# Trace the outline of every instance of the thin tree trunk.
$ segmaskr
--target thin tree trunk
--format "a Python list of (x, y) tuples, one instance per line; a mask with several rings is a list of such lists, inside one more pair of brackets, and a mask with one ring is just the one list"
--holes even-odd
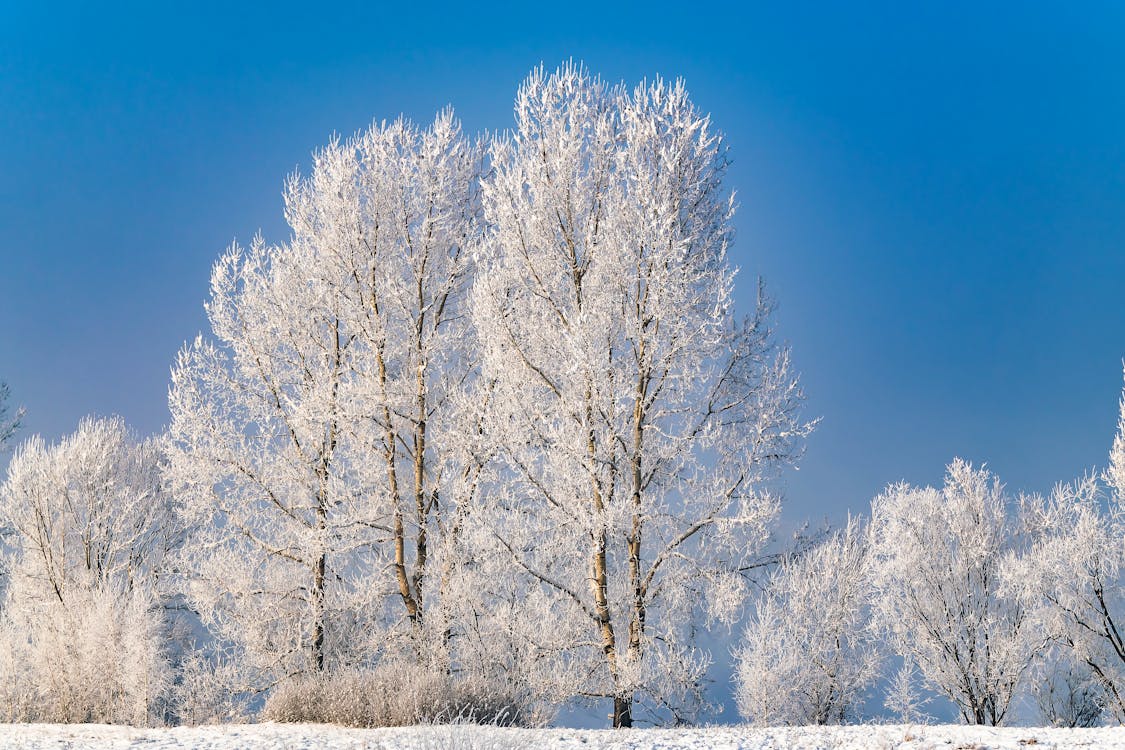
[(314, 590), (313, 594), (315, 615), (313, 639), (313, 654), (316, 672), (324, 671), (324, 647), (325, 633), (323, 607), (324, 603), (324, 594), (326, 574), (326, 555), (323, 551), (318, 558), (314, 567)]
[(631, 694), (624, 696), (614, 696), (613, 728), (629, 728), (633, 726), (632, 711), (633, 698)]
[(386, 448), (384, 456), (387, 468), (389, 497), (393, 507), (393, 527), (394, 563), (393, 567), (400, 594), (412, 626), (417, 625), (420, 617), (420, 611), (412, 591), (409, 579), (406, 572), (405, 549), (405, 534), (397, 476), (396, 457), (396, 437), (387, 400), (386, 373), (385, 361), (380, 350), (377, 355), (377, 366), (383, 397), (383, 413)]
[[(393, 569), (401, 598), (412, 626), (417, 625), (421, 612), (412, 590), (406, 570), (405, 549), (405, 533), (401, 507), (397, 473), (396, 435), (389, 405), (386, 363), (382, 344), (376, 344), (375, 351), (378, 377), (381, 390), (385, 448), (384, 456), (388, 481), (388, 492), (393, 510), (392, 532), (394, 551)], [(372, 265), (370, 279), (371, 290), (370, 307), (375, 319), (380, 319), (379, 302), (375, 291), (378, 287), (377, 267)], [(377, 257), (373, 249), (372, 254)]]
[[(643, 374), (638, 379), (633, 418), (633, 454), (631, 460), (632, 503), (633, 509), (632, 526), (628, 542), (628, 568), (633, 597), (633, 606), (629, 626), (628, 656), (631, 662), (639, 661), (641, 657), (646, 610), (641, 564), (641, 551), (643, 527), (642, 508), (642, 461), (645, 384), (646, 380)], [(614, 727), (631, 727), (633, 694), (615, 698)]]
[[(318, 468), (319, 486), (316, 499), (316, 524), (319, 539), (323, 542), (326, 536), (329, 497), (328, 480), (331, 463), (337, 439), (336, 403), (338, 392), (342, 362), (342, 347), (338, 317), (333, 323), (334, 343), (334, 361), (332, 389), (329, 411), (330, 419)], [(327, 549), (323, 547), (314, 564), (313, 598), (314, 610), (313, 643), (313, 657), (316, 671), (323, 671), (325, 662), (324, 645), (325, 639), (324, 606), (326, 587)]]
[[(593, 414), (591, 388), (587, 386), (586, 395), (587, 457), (591, 474), (592, 509), (594, 513), (594, 524), (599, 527), (592, 535), (594, 544), (591, 561), (591, 584), (595, 605), (594, 610), (612, 683), (616, 692), (619, 676), (616, 638), (608, 601), (607, 534), (604, 524), (604, 500), (595, 471), (596, 453), (595, 435), (592, 424)], [(617, 701), (615, 697), (614, 727), (618, 720)]]
[(428, 511), (426, 507), (425, 478), (426, 422), (426, 400), (425, 367), (421, 360), (420, 346), (416, 382), (416, 422), (414, 438), (414, 496), (417, 527), (415, 569), (412, 576), (414, 596), (419, 613), (413, 624), (419, 629), (423, 623), (423, 609), (424, 605), (423, 588), (425, 572), (428, 557), (427, 538)]
[(628, 542), (628, 565), (633, 598), (633, 609), (629, 631), (629, 653), (632, 658), (640, 659), (646, 611), (641, 563), (641, 552), (643, 528), (643, 485), (642, 461), (643, 451), (643, 436), (648, 378), (644, 367), (645, 351), (645, 341), (642, 336), (639, 352), (639, 370), (634, 399), (631, 467), (631, 480), (632, 526)]

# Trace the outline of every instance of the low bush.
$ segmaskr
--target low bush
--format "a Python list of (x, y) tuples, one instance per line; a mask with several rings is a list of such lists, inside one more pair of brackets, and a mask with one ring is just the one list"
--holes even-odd
[(34, 601), (8, 595), (6, 611), (0, 621), (0, 722), (119, 723), (141, 726), (163, 724), (167, 716), (172, 674), (163, 649), (161, 613), (149, 597), (139, 592), (124, 594), (106, 587), (88, 591), (80, 590), (68, 593), (68, 606), (57, 600)]
[(481, 679), (459, 677), (404, 663), (392, 663), (365, 670), (346, 670), (294, 677), (275, 686), (268, 697), (261, 713), (262, 719), (280, 722), (329, 723), (354, 727), (389, 727), (444, 723), (475, 723), (502, 726), (525, 726), (533, 722), (530, 707), (503, 686)]
[(231, 662), (218, 655), (194, 651), (179, 664), (178, 678), (172, 690), (176, 724), (191, 726), (241, 722), (246, 720), (247, 694), (241, 689), (237, 670)]

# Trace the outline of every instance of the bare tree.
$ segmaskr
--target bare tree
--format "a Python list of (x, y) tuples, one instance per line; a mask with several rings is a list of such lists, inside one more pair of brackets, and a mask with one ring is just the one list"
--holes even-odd
[(12, 438), (22, 425), (22, 420), (25, 410), (21, 407), (12, 412), (8, 403), (10, 398), (10, 389), (6, 383), (0, 382), (0, 452), (6, 450)]

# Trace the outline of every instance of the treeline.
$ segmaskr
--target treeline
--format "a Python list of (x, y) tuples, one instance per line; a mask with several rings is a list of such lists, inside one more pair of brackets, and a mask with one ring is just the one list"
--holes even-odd
[[(467, 138), (449, 110), (423, 128), (403, 120), (379, 124), (315, 152), (311, 171), (285, 183), (288, 241), (231, 247), (214, 266), (207, 312), (212, 332), (184, 348), (173, 365), (167, 433), (141, 441), (118, 419), (86, 420), (56, 446), (34, 437), (15, 450), (0, 495), (5, 571), (0, 627), (0, 704), (7, 720), (199, 723), (247, 717), (383, 726), (452, 718), (537, 725), (574, 700), (605, 705), (614, 727), (639, 721), (690, 722), (706, 709), (705, 676), (711, 657), (695, 640), (708, 627), (738, 623), (749, 604), (754, 614), (737, 657), (739, 708), (754, 722), (850, 721), (890, 652), (907, 659), (888, 703), (906, 718), (922, 716), (925, 689), (948, 696), (970, 722), (1001, 722), (1019, 690), (1033, 682), (1058, 688), (1042, 695), (1053, 722), (1075, 705), (1115, 715), (1124, 648), (1116, 637), (1118, 514), (1103, 514), (1093, 478), (1044, 502), (1023, 499), (1018, 516), (988, 473), (955, 461), (944, 490), (894, 486), (874, 502), (872, 518), (780, 557), (767, 554), (780, 505), (771, 480), (798, 458), (813, 423), (800, 417), (802, 394), (786, 348), (773, 339), (771, 302), (760, 286), (750, 316), (734, 315), (733, 198), (724, 187), (727, 147), (678, 82), (613, 87), (570, 65), (532, 73), (517, 93), (513, 131), (489, 138)], [(0, 439), (19, 427), (0, 410)]]
[(965, 723), (998, 725), (1011, 719), (1018, 702), (1025, 701), (1044, 724), (1073, 727), (1125, 722), (1125, 652), (1121, 637), (1125, 616), (1125, 398), (1107, 471), (1056, 487), (1048, 498), (1032, 495), (1008, 496), (996, 476), (958, 459), (948, 466), (943, 488), (893, 485), (872, 501), (870, 519), (854, 519), (819, 544), (784, 561), (773, 574), (755, 609), (736, 659), (737, 702), (744, 717), (761, 724), (834, 723), (859, 720), (863, 702), (893, 656), (903, 667), (883, 684), (885, 709), (904, 722), (927, 721), (926, 704), (938, 696), (948, 699)]

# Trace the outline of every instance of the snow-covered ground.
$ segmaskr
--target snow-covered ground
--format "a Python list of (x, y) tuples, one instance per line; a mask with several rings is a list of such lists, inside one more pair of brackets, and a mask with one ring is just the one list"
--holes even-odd
[(824, 728), (810, 727), (760, 729), (737, 727), (672, 730), (526, 730), (468, 726), (446, 726), (365, 730), (316, 725), (261, 724), (187, 728), (149, 729), (99, 725), (0, 725), (0, 748), (120, 750), (126, 748), (164, 749), (199, 748), (207, 750), (300, 750), (318, 748), (329, 750), (505, 750), (551, 748), (562, 750), (751, 750), (834, 750), (838, 749), (913, 750), (1013, 750), (1083, 748), (1102, 750), (1125, 750), (1125, 728), (1068, 729), (879, 725)]

